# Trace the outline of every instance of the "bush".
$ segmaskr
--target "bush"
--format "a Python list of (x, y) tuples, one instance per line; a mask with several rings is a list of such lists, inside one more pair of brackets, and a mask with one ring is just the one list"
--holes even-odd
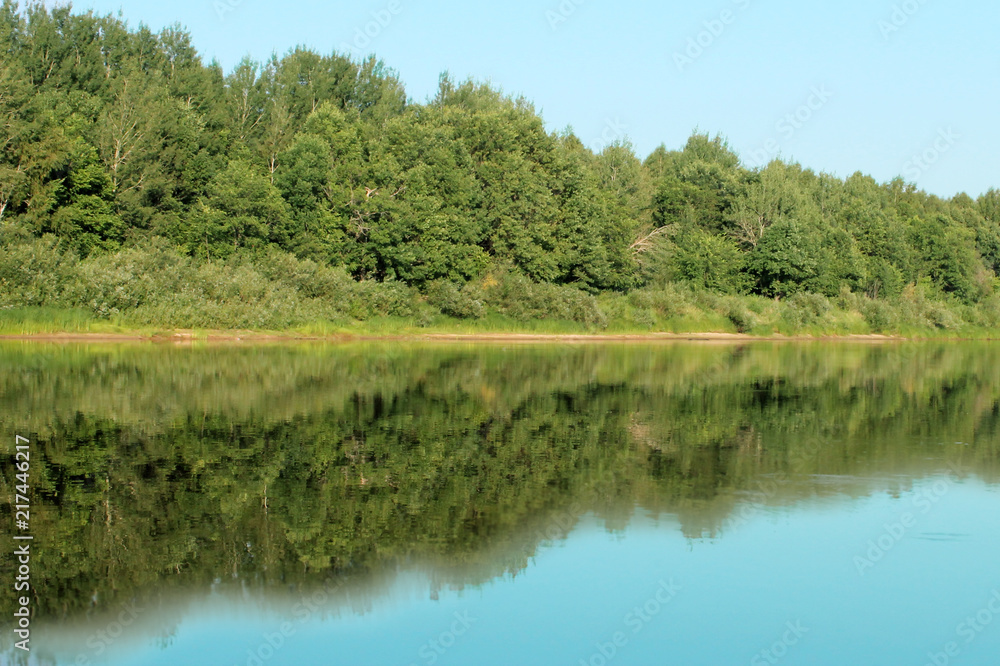
[(887, 301), (863, 298), (859, 305), (859, 310), (872, 331), (877, 332), (890, 332), (896, 330), (899, 322), (899, 317), (897, 312)]
[(690, 292), (682, 287), (674, 284), (667, 284), (659, 288), (649, 288), (631, 292), (628, 296), (629, 303), (635, 308), (650, 311), (664, 320), (681, 316), (690, 305), (689, 298)]
[(983, 328), (996, 328), (1000, 327), (1000, 296), (994, 295), (982, 301), (974, 311), (974, 315), (976, 318), (976, 323)]
[(963, 322), (960, 316), (951, 311), (940, 292), (933, 288), (929, 280), (923, 279), (917, 284), (911, 284), (905, 288), (899, 302), (900, 313), (902, 317), (903, 323), (919, 328), (934, 328), (952, 330), (960, 328)]
[(837, 305), (841, 310), (848, 311), (855, 311), (860, 312), (862, 305), (862, 296), (854, 292), (846, 285), (842, 285), (837, 298)]
[(102, 319), (116, 319), (138, 325), (214, 328), (253, 328), (277, 330), (311, 322), (337, 320), (345, 318), (367, 319), (377, 316), (412, 316), (416, 309), (416, 291), (400, 283), (355, 282), (340, 268), (326, 266), (282, 252), (238, 253), (225, 262), (198, 260), (185, 256), (161, 238), (149, 239), (143, 247), (131, 247), (107, 254), (95, 254), (76, 264), (72, 254), (62, 255), (53, 239), (8, 234), (0, 240), (5, 244), (0, 255), (0, 306), (14, 307), (48, 305), (80, 307)]
[(189, 273), (181, 288), (172, 293), (162, 292), (130, 313), (128, 319), (140, 324), (204, 328), (249, 329), (261, 329), (278, 330), (307, 322), (319, 313), (307, 311), (299, 295), (287, 286), (270, 281), (249, 266), (232, 267), (221, 263), (205, 263)]
[(539, 319), (548, 319), (574, 321), (591, 327), (602, 328), (607, 327), (607, 318), (601, 310), (595, 297), (571, 286), (532, 282), (528, 277), (508, 271), (487, 279), (489, 286), (484, 289), (486, 304), (492, 307), (502, 314), (520, 321)]
[(757, 326), (760, 322), (756, 314), (749, 309), (738, 297), (725, 300), (722, 304), (722, 308), (721, 312), (736, 328), (739, 333), (747, 333)]
[(794, 294), (785, 301), (785, 305), (781, 318), (787, 323), (797, 329), (813, 326), (820, 326), (824, 324), (827, 314), (832, 310), (832, 305), (826, 297), (820, 294), (804, 292), (799, 292)]
[(174, 250), (163, 239), (153, 239), (150, 247), (125, 249), (111, 254), (93, 255), (77, 265), (74, 277), (65, 287), (65, 298), (70, 304), (87, 308), (98, 317), (109, 318), (133, 311), (142, 305), (165, 295), (178, 293), (189, 278), (192, 270), (191, 261)]
[(417, 311), (417, 291), (400, 282), (387, 282), (363, 281), (354, 284), (353, 297), (350, 303), (349, 313), (352, 317), (362, 320), (377, 316), (391, 316), (406, 317), (413, 316)]
[(951, 311), (947, 304), (940, 302), (931, 302), (925, 304), (923, 315), (925, 319), (931, 323), (933, 327), (946, 330), (956, 330), (962, 327), (964, 323), (961, 317), (955, 313)]
[(448, 280), (435, 280), (425, 285), (425, 295), (429, 303), (446, 315), (458, 318), (469, 319), (478, 319), (485, 316), (486, 309), (481, 299), (476, 297), (475, 289), (470, 283), (461, 287)]
[(39, 327), (39, 316), (54, 317), (60, 311), (78, 308), (65, 325), (79, 328), (92, 317), (128, 324), (168, 327), (284, 329), (311, 323), (402, 317), (426, 326), (438, 315), (477, 320), (492, 312), (519, 321), (541, 320), (574, 322), (592, 329), (607, 329), (609, 318), (618, 327), (649, 330), (666, 325), (685, 330), (717, 330), (728, 322), (739, 332), (749, 333), (764, 328), (842, 330), (844, 320), (858, 324), (856, 311), (873, 331), (928, 330), (958, 331), (970, 325), (993, 330), (1000, 326), (1000, 295), (989, 296), (976, 304), (963, 304), (954, 296), (943, 293), (928, 280), (907, 286), (896, 300), (872, 299), (843, 287), (834, 304), (824, 295), (798, 291), (782, 301), (753, 296), (728, 295), (671, 283), (626, 293), (605, 292), (596, 297), (571, 285), (536, 283), (510, 267), (497, 267), (481, 280), (464, 284), (442, 279), (424, 284), (424, 294), (401, 282), (354, 281), (344, 270), (275, 249), (237, 252), (224, 262), (190, 258), (160, 237), (112, 253), (94, 254), (81, 261), (50, 236), (39, 238), (14, 225), (0, 229), (0, 309), (9, 313), (12, 327)]
[(9, 227), (0, 232), (0, 306), (13, 307), (26, 306), (59, 305), (63, 304), (62, 287), (73, 270), (76, 258), (70, 253), (62, 253), (54, 236), (36, 238), (15, 227)]
[(286, 252), (273, 250), (257, 258), (248, 255), (241, 257), (239, 261), (245, 262), (260, 271), (267, 279), (284, 284), (306, 298), (319, 298), (342, 304), (354, 297), (354, 291), (357, 283), (350, 277), (342, 267), (324, 266), (310, 259), (303, 259)]

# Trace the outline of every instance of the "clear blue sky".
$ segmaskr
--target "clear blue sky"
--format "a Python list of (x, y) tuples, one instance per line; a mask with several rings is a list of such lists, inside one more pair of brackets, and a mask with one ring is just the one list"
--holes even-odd
[[(349, 49), (357, 55), (373, 52), (399, 72), (411, 98), (420, 103), (432, 95), (442, 70), (462, 79), (471, 75), (533, 100), (551, 130), (571, 127), (590, 146), (623, 130), (642, 158), (660, 143), (680, 148), (693, 129), (723, 134), (750, 165), (773, 154), (843, 177), (860, 170), (883, 182), (899, 175), (942, 197), (964, 191), (975, 196), (1000, 183), (997, 111), (1000, 106), (1000, 6), (996, 2), (924, 0), (839, 0), (835, 2), (792, 2), (785, 0), (716, 0), (700, 3), (578, 0), (506, 0), (502, 2), (387, 0), (173, 0), (87, 0), (75, 3), (76, 10), (119, 11), (133, 25), (143, 22), (155, 30), (177, 21), (187, 28), (206, 61), (216, 58), (228, 71), (245, 54), (260, 59), (302, 44), (324, 53)], [(366, 27), (372, 36), (358, 37)]]

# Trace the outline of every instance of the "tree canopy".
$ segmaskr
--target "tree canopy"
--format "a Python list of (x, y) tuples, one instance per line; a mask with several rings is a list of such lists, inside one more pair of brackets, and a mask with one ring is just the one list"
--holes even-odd
[(1000, 193), (939, 199), (899, 179), (883, 184), (859, 173), (843, 179), (777, 160), (762, 168), (747, 168), (723, 138), (695, 131), (680, 151), (659, 147), (643, 161), (625, 140), (594, 153), (570, 132), (550, 132), (530, 102), (474, 81), (458, 82), (443, 74), (436, 97), (422, 104), (409, 100), (396, 73), (374, 57), (361, 60), (299, 48), (261, 63), (246, 57), (229, 73), (201, 59), (186, 32), (176, 26), (155, 33), (143, 26), (132, 29), (120, 18), (4, 0), (0, 13), (0, 227), (53, 236), (63, 251), (87, 258), (162, 236), (183, 253), (212, 262), (242, 251), (281, 251), (345, 271), (356, 280), (398, 281), (422, 290), (442, 279), (461, 286), (497, 266), (539, 283), (569, 285), (592, 294), (676, 281), (723, 293), (747, 293), (782, 298), (806, 291), (835, 297), (846, 289), (873, 298), (895, 298), (910, 285), (968, 304), (992, 296), (1000, 263)]

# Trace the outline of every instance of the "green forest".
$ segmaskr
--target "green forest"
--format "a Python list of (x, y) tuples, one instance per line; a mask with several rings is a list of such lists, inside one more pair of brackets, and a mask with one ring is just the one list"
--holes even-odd
[(437, 95), (423, 103), (410, 99), (396, 72), (375, 57), (361, 60), (299, 48), (261, 63), (247, 58), (227, 74), (217, 62), (205, 63), (180, 25), (155, 33), (117, 17), (3, 1), (0, 19), (0, 332), (99, 326), (274, 330), (445, 329), (663, 331), (721, 330), (760, 334), (909, 332), (928, 335), (986, 335), (1000, 328), (1000, 191), (942, 199), (898, 178), (883, 184), (859, 172), (844, 179), (777, 159), (763, 168), (748, 168), (722, 137), (695, 131), (680, 150), (660, 146), (644, 159), (623, 139), (593, 153), (572, 131), (550, 132), (531, 103), (485, 83), (441, 77)]

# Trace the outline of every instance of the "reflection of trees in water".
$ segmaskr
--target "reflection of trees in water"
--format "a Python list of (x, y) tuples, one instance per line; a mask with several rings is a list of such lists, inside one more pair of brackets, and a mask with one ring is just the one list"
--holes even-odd
[[(625, 528), (637, 504), (652, 513), (676, 515), (686, 536), (698, 538), (724, 535), (739, 507), (778, 505), (813, 496), (856, 493), (939, 471), (946, 457), (992, 480), (996, 472), (1000, 358), (990, 345), (895, 346), (799, 345), (478, 348), (384, 346), (309, 346), (169, 348), (0, 346), (0, 417), (7, 431), (29, 432), (35, 438), (33, 527), (39, 554), (33, 572), (37, 612), (46, 617), (99, 613), (133, 597), (155, 604), (191, 589), (309, 590), (329, 578), (371, 580), (407, 568), (430, 567), (435, 588), (477, 583), (522, 571), (540, 544), (566, 535), (583, 513), (594, 512), (610, 530)], [(367, 591), (353, 595), (364, 608)]]

